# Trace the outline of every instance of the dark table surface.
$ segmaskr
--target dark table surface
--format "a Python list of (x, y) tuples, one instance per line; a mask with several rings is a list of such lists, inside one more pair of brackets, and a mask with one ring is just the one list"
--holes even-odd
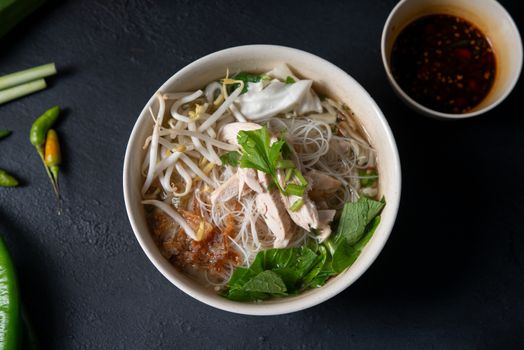
[[(523, 96), (522, 81), (502, 105), (480, 117), (454, 122), (435, 121), (416, 114), (401, 103), (389, 86), (380, 59), (380, 36), (384, 22), (396, 1), (234, 1), (229, 2), (84, 0), (49, 3), (0, 41), (0, 74), (54, 61), (60, 71), (47, 90), (0, 107), (0, 128), (12, 129), (15, 134), (1, 142), (0, 166), (17, 175), (24, 185), (16, 189), (0, 189), (0, 230), (16, 262), (23, 301), (43, 347), (62, 349), (155, 349), (168, 348), (311, 349), (329, 348), (400, 349), (524, 349), (524, 234), (521, 221), (524, 216), (523, 112), (518, 96)], [(216, 310), (190, 298), (167, 281), (148, 260), (135, 239), (125, 212), (122, 191), (122, 166), (126, 144), (136, 118), (151, 94), (173, 73), (199, 57), (224, 48), (251, 43), (279, 44), (306, 50), (333, 62), (357, 79), (375, 99), (389, 121), (399, 148), (403, 174), (402, 200), (396, 226), (382, 254), (365, 275), (343, 293), (320, 305), (298, 313), (272, 317), (249, 317)], [(52, 191), (38, 158), (28, 140), (28, 130), (34, 118), (56, 103), (66, 109), (58, 128), (62, 136), (65, 161), (61, 182), (63, 213), (58, 217)], [(524, 24), (518, 1), (502, 1), (522, 30)]]

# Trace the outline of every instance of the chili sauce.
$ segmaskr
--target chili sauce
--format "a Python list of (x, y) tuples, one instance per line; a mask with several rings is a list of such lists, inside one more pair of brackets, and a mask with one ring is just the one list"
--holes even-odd
[(447, 113), (463, 113), (467, 112), (479, 104), (488, 94), (493, 84), (496, 71), (496, 64), (493, 50), (486, 36), (473, 24), (461, 18), (449, 15), (437, 14), (422, 17), (412, 22), (401, 31), (393, 45), (391, 57), (391, 66), (393, 75), (396, 81), (405, 93), (419, 103), (431, 109)]

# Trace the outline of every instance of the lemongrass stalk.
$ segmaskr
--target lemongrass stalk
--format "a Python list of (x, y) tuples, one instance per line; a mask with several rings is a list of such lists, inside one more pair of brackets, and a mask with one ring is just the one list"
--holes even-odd
[(54, 63), (47, 64), (31, 68), (13, 73), (5, 75), (0, 77), (0, 90), (2, 90), (17, 86), (22, 84), (47, 77), (56, 74), (56, 67)]
[(4, 90), (0, 90), (0, 104), (3, 104), (13, 100), (33, 93), (42, 90), (46, 88), (46, 83), (44, 79), (40, 79), (26, 83), (10, 88)]

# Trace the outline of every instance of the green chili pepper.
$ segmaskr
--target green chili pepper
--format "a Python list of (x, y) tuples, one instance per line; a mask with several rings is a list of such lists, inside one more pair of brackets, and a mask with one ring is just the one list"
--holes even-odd
[(2, 139), (10, 135), (11, 133), (11, 131), (7, 130), (0, 130), (0, 139)]
[(45, 142), (47, 132), (52, 126), (56, 121), (59, 115), (60, 109), (57, 105), (48, 110), (34, 122), (31, 128), (30, 133), (30, 141), (35, 147), (41, 151), (43, 151), (43, 147)]
[(19, 184), (17, 179), (8, 173), (4, 170), (0, 169), (0, 187), (15, 187)]
[(0, 349), (18, 349), (20, 344), (21, 330), (21, 317), (19, 296), (14, 267), (6, 246), (0, 237), (0, 321)]
[[(58, 185), (55, 179), (54, 173), (52, 171), (45, 161), (44, 148), (46, 141), (46, 137), (48, 132), (52, 126), (56, 121), (59, 115), (60, 109), (57, 105), (48, 110), (34, 122), (31, 128), (30, 133), (30, 141), (35, 147), (44, 165), (47, 174), (52, 184), (54, 191), (58, 199), (60, 197), (58, 189)], [(56, 179), (58, 175), (58, 168), (53, 171), (56, 172)]]
[(61, 162), (61, 153), (59, 141), (57, 133), (54, 129), (50, 129), (47, 134), (45, 145), (45, 150), (44, 157), (46, 166), (48, 166), (50, 170), (53, 175), (55, 183), (58, 183), (58, 176), (59, 166)]

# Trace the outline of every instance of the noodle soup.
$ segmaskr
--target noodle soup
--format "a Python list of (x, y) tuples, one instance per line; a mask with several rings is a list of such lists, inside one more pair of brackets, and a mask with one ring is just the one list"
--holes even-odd
[(378, 225), (385, 202), (378, 199), (377, 155), (348, 105), (315, 93), (312, 80), (298, 78), (284, 63), (263, 74), (240, 72), (212, 82), (196, 91), (156, 94), (158, 108), (149, 110), (155, 123), (144, 147), (147, 151), (142, 168), (144, 177), (142, 196), (151, 232), (164, 257), (176, 267), (229, 299), (243, 301), (253, 301), (299, 293), (307, 289), (320, 287), (330, 278), (342, 272), (354, 262)]

